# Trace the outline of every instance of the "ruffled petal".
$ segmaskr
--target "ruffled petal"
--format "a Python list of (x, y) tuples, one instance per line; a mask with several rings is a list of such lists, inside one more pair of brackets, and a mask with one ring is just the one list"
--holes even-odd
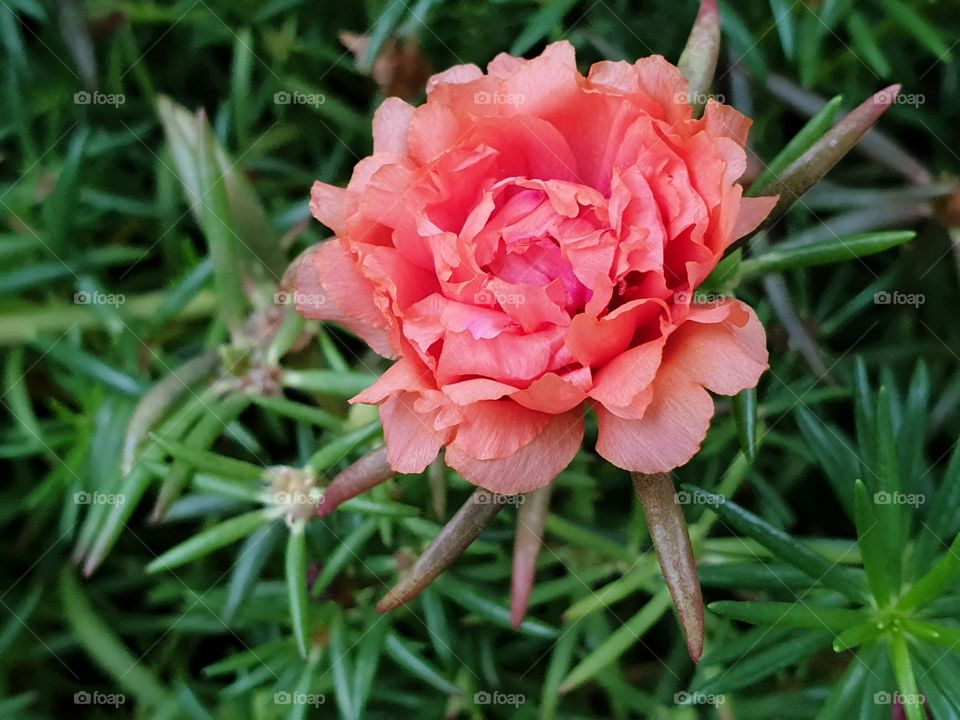
[(469, 406), (482, 401), (491, 400), (497, 400), (514, 394), (519, 389), (514, 386), (487, 378), (474, 378), (442, 386), (442, 391), (455, 403), (462, 406)]
[(735, 141), (739, 146), (745, 147), (749, 129), (753, 122), (731, 106), (720, 103), (712, 98), (708, 98), (704, 112), (703, 118), (708, 134), (718, 137), (726, 137)]
[(374, 384), (348, 400), (352, 404), (380, 404), (393, 394), (405, 391), (422, 391), (430, 389), (430, 379), (429, 372), (420, 364), (408, 357), (403, 357), (381, 374)]
[(586, 390), (591, 385), (591, 373), (589, 368), (581, 368), (561, 376), (552, 372), (546, 374), (536, 380), (526, 389), (517, 391), (511, 394), (511, 399), (522, 406), (550, 414), (559, 414), (569, 411), (583, 403), (587, 396)]
[(427, 103), (416, 108), (408, 130), (408, 140), (410, 153), (417, 162), (426, 164), (434, 161), (454, 145), (463, 132), (461, 120), (453, 110), (445, 105)]
[(707, 433), (714, 410), (713, 400), (702, 386), (688, 380), (679, 369), (670, 366), (659, 373), (653, 385), (653, 397), (640, 420), (620, 418), (599, 404), (594, 406), (597, 415), (599, 432), (596, 449), (601, 456), (620, 468), (646, 474), (667, 472), (688, 462), (698, 450)]
[(504, 78), (519, 67), (528, 61), (524, 58), (516, 57), (504, 52), (501, 52), (491, 60), (487, 67), (488, 74), (493, 77)]
[(341, 324), (360, 337), (374, 350), (385, 357), (395, 357), (397, 353), (390, 343), (387, 321), (380, 309), (373, 303), (374, 289), (370, 281), (361, 275), (337, 239), (315, 245), (298, 259), (294, 272), (294, 298), (298, 311), (307, 318), (333, 321)]
[(483, 71), (477, 66), (473, 64), (466, 64), (464, 65), (456, 65), (440, 73), (435, 74), (428, 79), (426, 84), (426, 88), (428, 96), (439, 88), (446, 86), (466, 84), (483, 77)]
[(671, 335), (669, 340), (670, 356), (664, 361), (681, 367), (688, 378), (717, 394), (734, 395), (747, 388), (754, 387), (768, 366), (768, 354), (764, 329), (752, 308), (738, 300), (730, 299), (719, 305), (727, 311), (722, 320), (716, 320), (716, 313), (705, 323), (698, 320), (704, 316), (696, 305), (692, 306), (690, 318)]
[(666, 337), (661, 337), (628, 350), (615, 358), (595, 375), (595, 382), (589, 396), (600, 403), (611, 412), (622, 417), (633, 418), (641, 418), (651, 398), (651, 393), (644, 393), (653, 383), (661, 364), (662, 355)]
[(346, 206), (347, 190), (317, 181), (311, 188), (311, 197), (309, 205), (312, 215), (319, 221), (339, 235), (344, 232), (346, 220)]
[(637, 60), (635, 65), (640, 92), (659, 103), (663, 114), (658, 117), (674, 125), (680, 125), (692, 117), (692, 109), (687, 101), (688, 83), (678, 68), (659, 55), (654, 55)]
[(529, 383), (544, 374), (550, 367), (555, 354), (562, 345), (562, 328), (552, 328), (541, 332), (525, 335), (505, 331), (493, 338), (477, 339), (467, 332), (449, 333), (445, 339), (438, 363), (437, 374), (439, 382), (444, 385), (471, 376), (482, 376), (510, 384)]
[(465, 415), (465, 421), (458, 426), (453, 440), (449, 447), (478, 460), (485, 460), (503, 458), (516, 452), (522, 447), (533, 441), (543, 430), (551, 417), (547, 414), (524, 408), (510, 399), (481, 401), (471, 405)]
[(416, 394), (401, 392), (391, 396), (384, 401), (380, 409), (380, 415), (384, 430), (384, 436), (387, 449), (387, 459), (393, 469), (400, 473), (421, 473), (435, 460), (440, 450), (448, 439), (450, 433), (438, 432), (434, 427), (439, 411), (435, 409), (428, 413), (419, 413), (415, 408)]
[(734, 394), (755, 385), (768, 363), (763, 329), (751, 308), (734, 299), (720, 304), (701, 307), (692, 306), (689, 318), (668, 338), (659, 370), (650, 386), (650, 400), (639, 420), (620, 416), (599, 403), (594, 405), (599, 425), (597, 452), (618, 467), (647, 474), (669, 471), (688, 462), (698, 450), (707, 433), (714, 410), (714, 402), (705, 388), (721, 394)]
[(779, 199), (779, 194), (778, 196), (745, 197), (740, 200), (740, 205), (735, 224), (731, 237), (731, 241), (739, 239), (752, 232), (764, 221), (776, 205)]
[(550, 119), (553, 114), (567, 112), (571, 102), (578, 92), (582, 77), (577, 70), (573, 45), (566, 41), (559, 41), (548, 46), (541, 55), (520, 65), (502, 81), (500, 93), (492, 99), (503, 98), (501, 112), (506, 115), (522, 114)]
[(598, 320), (585, 312), (573, 317), (565, 342), (566, 346), (577, 361), (586, 367), (599, 367), (611, 361), (629, 348), (636, 337), (638, 327), (658, 327), (658, 318), (663, 311), (664, 305), (661, 301), (649, 299), (631, 301)]
[(513, 454), (504, 458), (489, 460), (478, 460), (451, 446), (445, 454), (446, 463), (461, 474), (468, 482), (496, 493), (511, 495), (527, 493), (547, 485), (572, 461), (580, 447), (584, 431), (583, 410), (578, 408), (564, 414), (551, 416), (540, 435)]
[(414, 107), (397, 97), (387, 97), (375, 112), (373, 120), (374, 153), (391, 153), (403, 155), (409, 153), (407, 138), (407, 133), (415, 111)]

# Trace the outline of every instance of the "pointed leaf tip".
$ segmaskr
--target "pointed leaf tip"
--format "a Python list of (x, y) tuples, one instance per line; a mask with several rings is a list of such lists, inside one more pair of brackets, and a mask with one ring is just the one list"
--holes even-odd
[(678, 67), (683, 75), (688, 81), (688, 99), (697, 114), (705, 106), (709, 90), (714, 78), (720, 46), (720, 15), (717, 0), (702, 0), (698, 14), (678, 63)]
[(394, 609), (415, 598), (446, 569), (452, 565), (492, 521), (503, 505), (502, 498), (481, 488), (476, 490), (435, 538), (409, 571), (377, 604), (376, 610), (381, 613)]
[(649, 531), (669, 590), (686, 637), (690, 657), (696, 664), (702, 656), (705, 630), (704, 603), (695, 561), (684, 514), (674, 490), (673, 482), (669, 475), (664, 473), (649, 475), (633, 473), (634, 487), (643, 507)]
[(525, 616), (535, 578), (536, 562), (541, 546), (549, 505), (551, 486), (549, 485), (524, 496), (524, 501), (518, 510), (511, 585), (511, 621), (515, 630), (519, 628)]
[(876, 93), (874, 97), (880, 102), (884, 102), (888, 104), (892, 103), (895, 99), (898, 94), (899, 96), (903, 84), (895, 83)]
[(756, 451), (756, 446), (758, 414), (757, 394), (756, 387), (745, 390), (732, 398), (735, 423), (742, 450), (747, 459), (752, 461), (755, 457)]
[(787, 210), (817, 182), (821, 179), (856, 145), (895, 101), (902, 85), (894, 84), (876, 93), (845, 116), (798, 158), (783, 170), (777, 179), (766, 187), (764, 192), (769, 195), (780, 195), (780, 200), (768, 218), (767, 224)]

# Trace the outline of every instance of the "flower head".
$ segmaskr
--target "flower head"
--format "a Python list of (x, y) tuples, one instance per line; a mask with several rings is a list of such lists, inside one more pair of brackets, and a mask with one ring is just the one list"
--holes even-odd
[(500, 54), (484, 72), (474, 65), (459, 65), (429, 79), (427, 101), (418, 108), (392, 97), (374, 115), (374, 153), (357, 164), (346, 190), (317, 182), (312, 190), (311, 212), (337, 235), (300, 257), (295, 276), (300, 311), (308, 317), (342, 322), (382, 355), (399, 359), (375, 384), (352, 401), (379, 404), (390, 464), (397, 472), (421, 472), (446, 445), (446, 462), (474, 484), (502, 494), (526, 493), (547, 484), (572, 460), (582, 441), (585, 409), (592, 408), (599, 421), (598, 453), (621, 468), (644, 473), (664, 472), (688, 462), (705, 438), (714, 408), (709, 392), (730, 395), (755, 385), (768, 364), (764, 331), (751, 307), (731, 298), (704, 298), (695, 293), (733, 242), (755, 228), (771, 210), (776, 198), (744, 198), (738, 180), (746, 167), (745, 142), (750, 120), (728, 106), (709, 99), (702, 118), (694, 118), (682, 73), (662, 57), (594, 64), (585, 78), (577, 69), (572, 45), (559, 41), (531, 61)]

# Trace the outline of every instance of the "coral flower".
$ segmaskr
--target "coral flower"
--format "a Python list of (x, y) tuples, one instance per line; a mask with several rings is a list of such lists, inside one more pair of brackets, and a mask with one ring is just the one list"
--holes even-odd
[(594, 64), (585, 78), (577, 69), (572, 45), (559, 41), (531, 61), (500, 54), (484, 71), (473, 65), (456, 66), (429, 79), (426, 103), (416, 108), (397, 98), (387, 99), (373, 117), (374, 153), (357, 164), (346, 190), (318, 182), (312, 189), (311, 212), (337, 236), (307, 251), (296, 265), (294, 281), (299, 310), (309, 318), (338, 321), (364, 339), (378, 354), (398, 360), (374, 385), (351, 400), (380, 405), (389, 462), (396, 472), (419, 473), (446, 447), (445, 462), (474, 484), (502, 494), (526, 493), (548, 484), (572, 460), (583, 440), (585, 411), (592, 409), (599, 422), (598, 453), (618, 467), (642, 473), (665, 472), (689, 461), (705, 438), (714, 409), (709, 392), (730, 396), (755, 385), (768, 364), (764, 331), (751, 307), (731, 298), (700, 298), (696, 292), (732, 243), (757, 227), (774, 206), (775, 198), (744, 198), (738, 181), (747, 164), (744, 148), (750, 121), (733, 109), (710, 99), (701, 118), (694, 118), (682, 73), (661, 57)]

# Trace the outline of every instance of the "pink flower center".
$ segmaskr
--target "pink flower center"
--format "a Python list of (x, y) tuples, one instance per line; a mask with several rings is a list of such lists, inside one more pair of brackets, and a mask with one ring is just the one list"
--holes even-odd
[(581, 311), (593, 292), (579, 281), (562, 249), (565, 237), (576, 226), (594, 228), (587, 220), (565, 218), (559, 215), (544, 191), (513, 186), (506, 189), (501, 195), (484, 232), (486, 242), (495, 241), (490, 258), (481, 264), (481, 270), (512, 285), (541, 287), (545, 288), (558, 283), (563, 288), (565, 309), (572, 314)]

